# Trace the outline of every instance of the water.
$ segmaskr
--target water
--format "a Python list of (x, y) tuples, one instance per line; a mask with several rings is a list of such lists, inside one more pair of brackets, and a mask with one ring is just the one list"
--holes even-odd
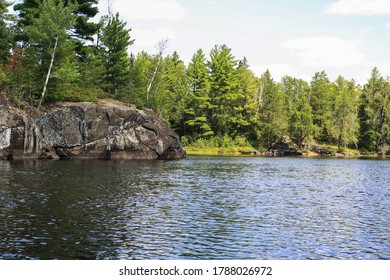
[(295, 158), (195, 157), (177, 161), (0, 161), (0, 259), (390, 259), (390, 161), (306, 159)]

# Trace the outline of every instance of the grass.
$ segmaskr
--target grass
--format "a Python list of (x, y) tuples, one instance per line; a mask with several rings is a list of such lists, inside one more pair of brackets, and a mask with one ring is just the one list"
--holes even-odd
[(256, 151), (245, 138), (241, 137), (237, 137), (233, 139), (228, 136), (215, 136), (208, 139), (198, 139), (195, 141), (191, 141), (191, 142), (186, 139), (182, 139), (185, 146), (186, 151), (188, 155), (236, 155), (249, 154), (252, 152)]
[(250, 153), (255, 151), (253, 148), (249, 147), (231, 147), (227, 148), (217, 147), (206, 147), (186, 146), (185, 149), (188, 155), (207, 155), (211, 156), (222, 155), (228, 155), (237, 156), (246, 154), (250, 154)]
[[(195, 141), (190, 141), (186, 138), (182, 139), (185, 146), (185, 149), (188, 155), (195, 155), (216, 156), (220, 155), (233, 156), (248, 156), (253, 154), (257, 151), (252, 146), (245, 138), (241, 137), (232, 138), (228, 136), (215, 136), (207, 139), (198, 139)], [(352, 158), (377, 158), (379, 154), (367, 154), (356, 149), (346, 148), (338, 149), (337, 145), (325, 144), (315, 144), (316, 147), (328, 150), (330, 154), (326, 156)], [(304, 153), (304, 157), (316, 157), (320, 156), (315, 149), (297, 149)], [(390, 159), (390, 156), (385, 157)]]

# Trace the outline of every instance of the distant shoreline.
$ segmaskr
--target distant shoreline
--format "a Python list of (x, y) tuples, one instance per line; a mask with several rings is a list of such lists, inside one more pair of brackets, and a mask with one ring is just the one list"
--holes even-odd
[(256, 151), (243, 153), (236, 151), (229, 151), (218, 149), (197, 149), (190, 147), (183, 147), (186, 151), (188, 156), (220, 156), (243, 157), (264, 157), (268, 158), (275, 157), (281, 157), (304, 158), (312, 158), (335, 159), (380, 159), (386, 160), (390, 159), (390, 156), (388, 155), (384, 157), (376, 154), (371, 155), (357, 154), (346, 154), (338, 153), (323, 155), (313, 152), (298, 154), (284, 154), (280, 152), (272, 154), (272, 152), (260, 152)]

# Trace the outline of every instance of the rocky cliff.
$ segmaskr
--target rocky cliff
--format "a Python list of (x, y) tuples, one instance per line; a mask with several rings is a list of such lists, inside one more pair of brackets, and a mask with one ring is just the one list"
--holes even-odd
[(58, 103), (42, 112), (29, 112), (6, 106), (0, 106), (0, 159), (18, 159), (31, 158), (58, 159), (62, 158), (69, 159), (177, 159), (184, 158), (186, 154), (176, 134), (151, 110), (140, 110), (115, 101), (102, 100), (97, 103), (84, 102), (80, 103)]

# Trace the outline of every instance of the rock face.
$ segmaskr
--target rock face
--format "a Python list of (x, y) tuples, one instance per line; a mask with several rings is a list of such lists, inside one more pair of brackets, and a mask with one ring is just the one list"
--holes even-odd
[(69, 159), (75, 158), (80, 159), (179, 159), (184, 158), (186, 154), (177, 135), (151, 110), (140, 110), (130, 106), (126, 106), (120, 102), (103, 100), (96, 104), (88, 102), (78, 103), (60, 103), (43, 113), (38, 113), (33, 117), (24, 111), (0, 105), (0, 158), (7, 159), (39, 158), (52, 159), (64, 158)]

